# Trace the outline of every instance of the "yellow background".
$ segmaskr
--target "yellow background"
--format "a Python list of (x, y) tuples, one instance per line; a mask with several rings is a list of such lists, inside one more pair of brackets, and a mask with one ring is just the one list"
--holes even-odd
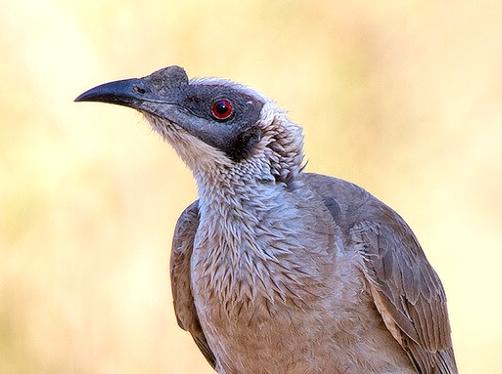
[(129, 109), (94, 103), (72, 103), (73, 99), (86, 89), (106, 81), (144, 75), (170, 64), (184, 65), (190, 76), (218, 76), (233, 79), (260, 90), (290, 112), (290, 117), (304, 126), (309, 170), (342, 177), (362, 185), (400, 212), (414, 229), (447, 290), (457, 360), (462, 373), (496, 373), (502, 371), (502, 269), (502, 6), (500, 1), (189, 1), (85, 0), (0, 1), (0, 373), (211, 373), (188, 334), (177, 327), (171, 304), (168, 265), (171, 236), (177, 216), (196, 196), (193, 178), (169, 146), (147, 127), (140, 115)]

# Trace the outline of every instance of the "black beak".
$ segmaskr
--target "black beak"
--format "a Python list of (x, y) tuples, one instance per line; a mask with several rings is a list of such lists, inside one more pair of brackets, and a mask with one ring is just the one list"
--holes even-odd
[(88, 101), (110, 103), (138, 108), (136, 107), (147, 98), (144, 97), (146, 91), (143, 80), (134, 78), (130, 79), (122, 80), (106, 83), (93, 88), (81, 94), (74, 100), (75, 102)]
[(76, 102), (89, 101), (111, 103), (131, 107), (140, 110), (151, 110), (153, 105), (175, 103), (177, 98), (180, 87), (188, 85), (188, 77), (183, 68), (174, 65), (159, 70), (146, 77), (121, 80), (103, 84), (86, 91), (75, 99)]
[(84, 101), (109, 103), (129, 107), (144, 113), (148, 113), (164, 119), (173, 123), (190, 123), (190, 119), (188, 115), (178, 103), (183, 96), (183, 91), (188, 84), (188, 78), (185, 71), (181, 68), (177, 66), (171, 66), (152, 73), (151, 75), (141, 78), (135, 78), (115, 81), (103, 84), (93, 88), (83, 93), (75, 99), (75, 103)]

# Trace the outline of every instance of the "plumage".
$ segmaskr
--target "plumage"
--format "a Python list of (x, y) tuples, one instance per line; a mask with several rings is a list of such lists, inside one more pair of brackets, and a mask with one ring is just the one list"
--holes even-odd
[[(427, 261), (424, 254), (413, 233), (400, 216), (384, 204), (357, 186), (338, 179), (304, 173), (303, 177), (306, 185), (324, 201), (343, 237), (348, 249), (357, 253), (363, 258), (361, 269), (367, 280), (367, 285), (376, 307), (388, 329), (406, 353), (419, 373), (457, 373), (450, 335), (450, 328), (446, 308), (446, 298), (438, 277)], [(193, 243), (198, 224), (198, 209), (196, 200), (181, 216), (175, 231), (174, 243)], [(189, 319), (198, 319), (193, 303), (181, 310), (176, 304), (176, 299), (185, 301), (192, 298), (190, 287), (186, 287), (186, 281), (181, 281), (172, 275), (173, 294), (177, 316), (183, 313), (190, 313)], [(191, 255), (193, 249), (186, 245), (183, 252), (179, 250), (179, 244), (173, 244), (171, 264), (171, 274), (178, 272), (186, 278), (190, 275), (190, 263), (185, 259)], [(196, 340), (201, 335), (199, 323), (193, 331), (187, 323), (180, 326), (192, 334)], [(407, 275), (424, 274), (416, 280)], [(198, 344), (205, 356), (206, 342), (202, 347)], [(188, 221), (187, 214), (192, 217)]]
[[(188, 331), (211, 366), (220, 373), (457, 373), (451, 338), (445, 293), (439, 279), (410, 228), (396, 212), (360, 187), (340, 179), (304, 172), (302, 131), (274, 103), (249, 88), (224, 80), (214, 79), (190, 80), (180, 67), (168, 67), (143, 78), (109, 83), (84, 93), (77, 100), (113, 102), (140, 110), (155, 129), (169, 142), (192, 171), (198, 187), (199, 198), (182, 213), (175, 228), (170, 262), (173, 302), (179, 326)], [(223, 119), (214, 116), (214, 103), (221, 99), (233, 111)]]
[(189, 270), (193, 247), (195, 232), (199, 222), (198, 215), (197, 201), (187, 207), (183, 212), (177, 222), (173, 237), (170, 265), (171, 287), (175, 312), (178, 324), (181, 328), (190, 332), (195, 342), (211, 366), (215, 368), (215, 359), (208, 345), (200, 324), (195, 308), (191, 289), (190, 274)]

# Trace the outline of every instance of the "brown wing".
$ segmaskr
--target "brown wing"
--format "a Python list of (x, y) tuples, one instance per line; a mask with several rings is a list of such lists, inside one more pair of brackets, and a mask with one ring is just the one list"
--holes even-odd
[(364, 257), (363, 271), (369, 282), (375, 304), (387, 327), (409, 356), (418, 372), (423, 373), (457, 373), (452, 346), (445, 294), (439, 278), (427, 260), (419, 244), (411, 230), (399, 216), (389, 208), (383, 205), (378, 207), (381, 215), (377, 221), (362, 221), (354, 225), (351, 231), (351, 236), (356, 246)]
[(362, 269), (368, 281), (375, 305), (388, 329), (406, 352), (418, 372), (424, 374), (453, 374), (458, 372), (455, 361), (451, 340), (445, 293), (439, 278), (427, 260), (423, 251), (411, 229), (396, 212), (357, 186), (340, 180), (310, 174), (308, 178), (312, 189), (320, 193), (336, 221), (348, 235), (346, 241), (362, 254), (364, 259)]
[(190, 264), (192, 253), (195, 234), (199, 223), (198, 210), (198, 201), (195, 201), (182, 213), (177, 222), (173, 238), (170, 266), (171, 283), (174, 307), (177, 320), (180, 327), (191, 334), (195, 342), (211, 366), (215, 369), (215, 358), (208, 344), (200, 323), (195, 306), (191, 289)]

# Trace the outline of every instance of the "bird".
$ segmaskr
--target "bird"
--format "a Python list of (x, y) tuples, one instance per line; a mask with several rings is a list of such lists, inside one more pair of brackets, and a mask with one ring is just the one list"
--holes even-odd
[(189, 78), (184, 68), (174, 65), (160, 69), (147, 76), (105, 83), (83, 93), (74, 101), (103, 102), (130, 107), (142, 113), (155, 132), (168, 142), (192, 172), (197, 186), (198, 198), (183, 211), (175, 226), (170, 261), (170, 274), (174, 309), (179, 326), (190, 333), (201, 352), (215, 371), (223, 373), (457, 373), (444, 288), (412, 230), (398, 213), (359, 186), (338, 178), (306, 172), (303, 148), (303, 130), (274, 102), (259, 92), (244, 85), (220, 78)]

